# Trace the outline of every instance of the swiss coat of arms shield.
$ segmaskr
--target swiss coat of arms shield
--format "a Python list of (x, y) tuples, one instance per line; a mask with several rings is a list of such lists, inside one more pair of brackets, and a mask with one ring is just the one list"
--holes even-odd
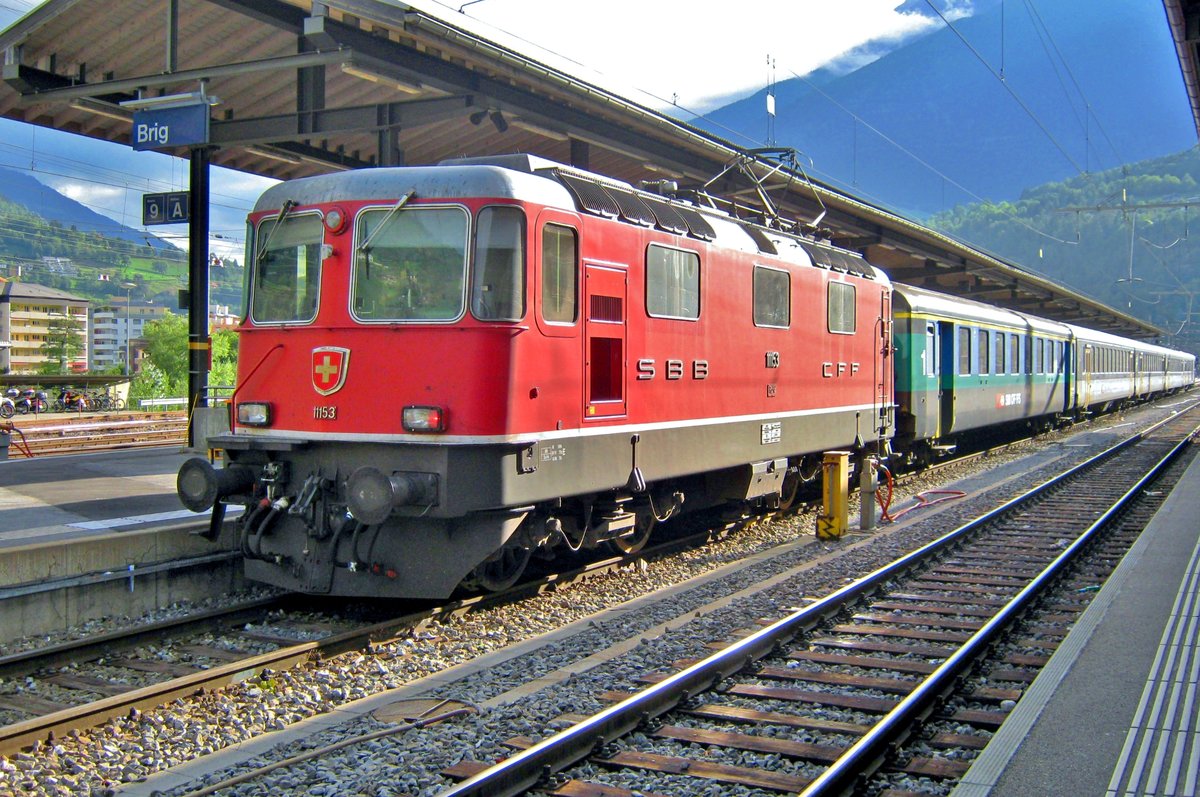
[(350, 350), (342, 347), (317, 347), (312, 350), (312, 381), (314, 389), (321, 395), (329, 395), (336, 392), (342, 388), (346, 380), (350, 355)]

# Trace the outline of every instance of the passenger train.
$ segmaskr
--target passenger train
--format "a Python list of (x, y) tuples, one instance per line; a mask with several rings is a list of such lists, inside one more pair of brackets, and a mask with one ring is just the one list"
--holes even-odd
[(516, 581), (533, 553), (606, 547), (625, 552), (640, 550), (655, 525), (687, 509), (787, 505), (826, 450), (897, 451), (912, 459), (931, 458), (974, 430), (1015, 421), (1042, 423), (1192, 386), (1193, 356), (891, 282), (858, 254), (739, 218), (736, 213), (650, 191), (524, 154), (416, 167), (371, 169), (288, 181), (266, 191), (249, 218), (246, 292), (230, 432), (210, 438), (209, 447), (223, 451), (220, 469), (198, 456), (183, 465), (177, 482), (181, 500), (194, 511), (213, 510), (213, 531), (219, 530), (226, 504), (245, 507), (237, 523), (248, 578), (314, 594), (440, 598), (459, 588), (499, 590)]

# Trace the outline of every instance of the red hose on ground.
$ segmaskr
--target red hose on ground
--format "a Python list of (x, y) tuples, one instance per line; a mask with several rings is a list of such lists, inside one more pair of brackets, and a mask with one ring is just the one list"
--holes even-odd
[[(961, 498), (967, 494), (963, 491), (955, 490), (931, 490), (920, 493), (915, 496), (917, 503), (901, 510), (890, 518), (893, 522), (900, 517), (907, 513), (915, 510), (925, 508), (946, 501)], [(942, 497), (930, 500), (926, 497), (933, 495), (941, 495)]]
[(32, 454), (25, 440), (23, 433), (10, 421), (0, 423), (0, 432), (8, 433), (10, 436), (15, 433), (20, 439), (18, 443), (10, 437), (12, 444), (27, 458), (32, 458)]
[[(957, 490), (931, 490), (920, 493), (914, 497), (917, 503), (893, 514), (889, 513), (890, 506), (894, 493), (894, 481), (890, 470), (880, 463), (875, 463), (874, 467), (886, 476), (887, 496), (883, 496), (881, 491), (877, 490), (875, 496), (881, 510), (881, 518), (888, 522), (894, 522), (903, 515), (915, 510), (925, 508), (939, 503), (964, 497), (967, 493)], [(930, 501), (929, 496), (941, 496)]]

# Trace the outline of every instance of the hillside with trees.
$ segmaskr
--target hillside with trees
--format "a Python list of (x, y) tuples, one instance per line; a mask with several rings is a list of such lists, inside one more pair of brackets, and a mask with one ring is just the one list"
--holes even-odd
[(929, 226), (1162, 327), (1168, 332), (1193, 336), (1190, 326), (1193, 299), (1200, 291), (1200, 272), (1194, 265), (1200, 242), (1200, 150), (1192, 149), (1182, 153), (1029, 189), (1017, 201), (960, 206), (929, 218)]
[[(0, 169), (0, 277), (38, 283), (98, 302), (127, 293), (123, 283), (133, 284), (131, 299), (173, 308), (178, 307), (178, 291), (187, 286), (188, 265), (186, 252), (154, 236), (124, 227), (107, 218), (101, 223), (84, 219), (102, 218), (67, 197), (58, 194), (31, 177), (6, 169)], [(236, 312), (241, 302), (242, 267), (238, 261), (214, 259), (211, 264), (210, 303), (228, 306)], [(46, 217), (34, 211), (33, 207), (61, 215)], [(59, 198), (54, 201), (44, 198), (47, 192)], [(26, 204), (26, 198), (37, 198), (35, 205)]]

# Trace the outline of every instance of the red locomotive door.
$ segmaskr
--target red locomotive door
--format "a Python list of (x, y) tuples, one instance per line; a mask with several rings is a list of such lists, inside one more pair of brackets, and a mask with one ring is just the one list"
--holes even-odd
[(584, 275), (585, 321), (584, 326), (585, 366), (584, 385), (584, 418), (620, 416), (626, 413), (625, 378), (626, 320), (627, 274), (623, 267), (585, 264)]

